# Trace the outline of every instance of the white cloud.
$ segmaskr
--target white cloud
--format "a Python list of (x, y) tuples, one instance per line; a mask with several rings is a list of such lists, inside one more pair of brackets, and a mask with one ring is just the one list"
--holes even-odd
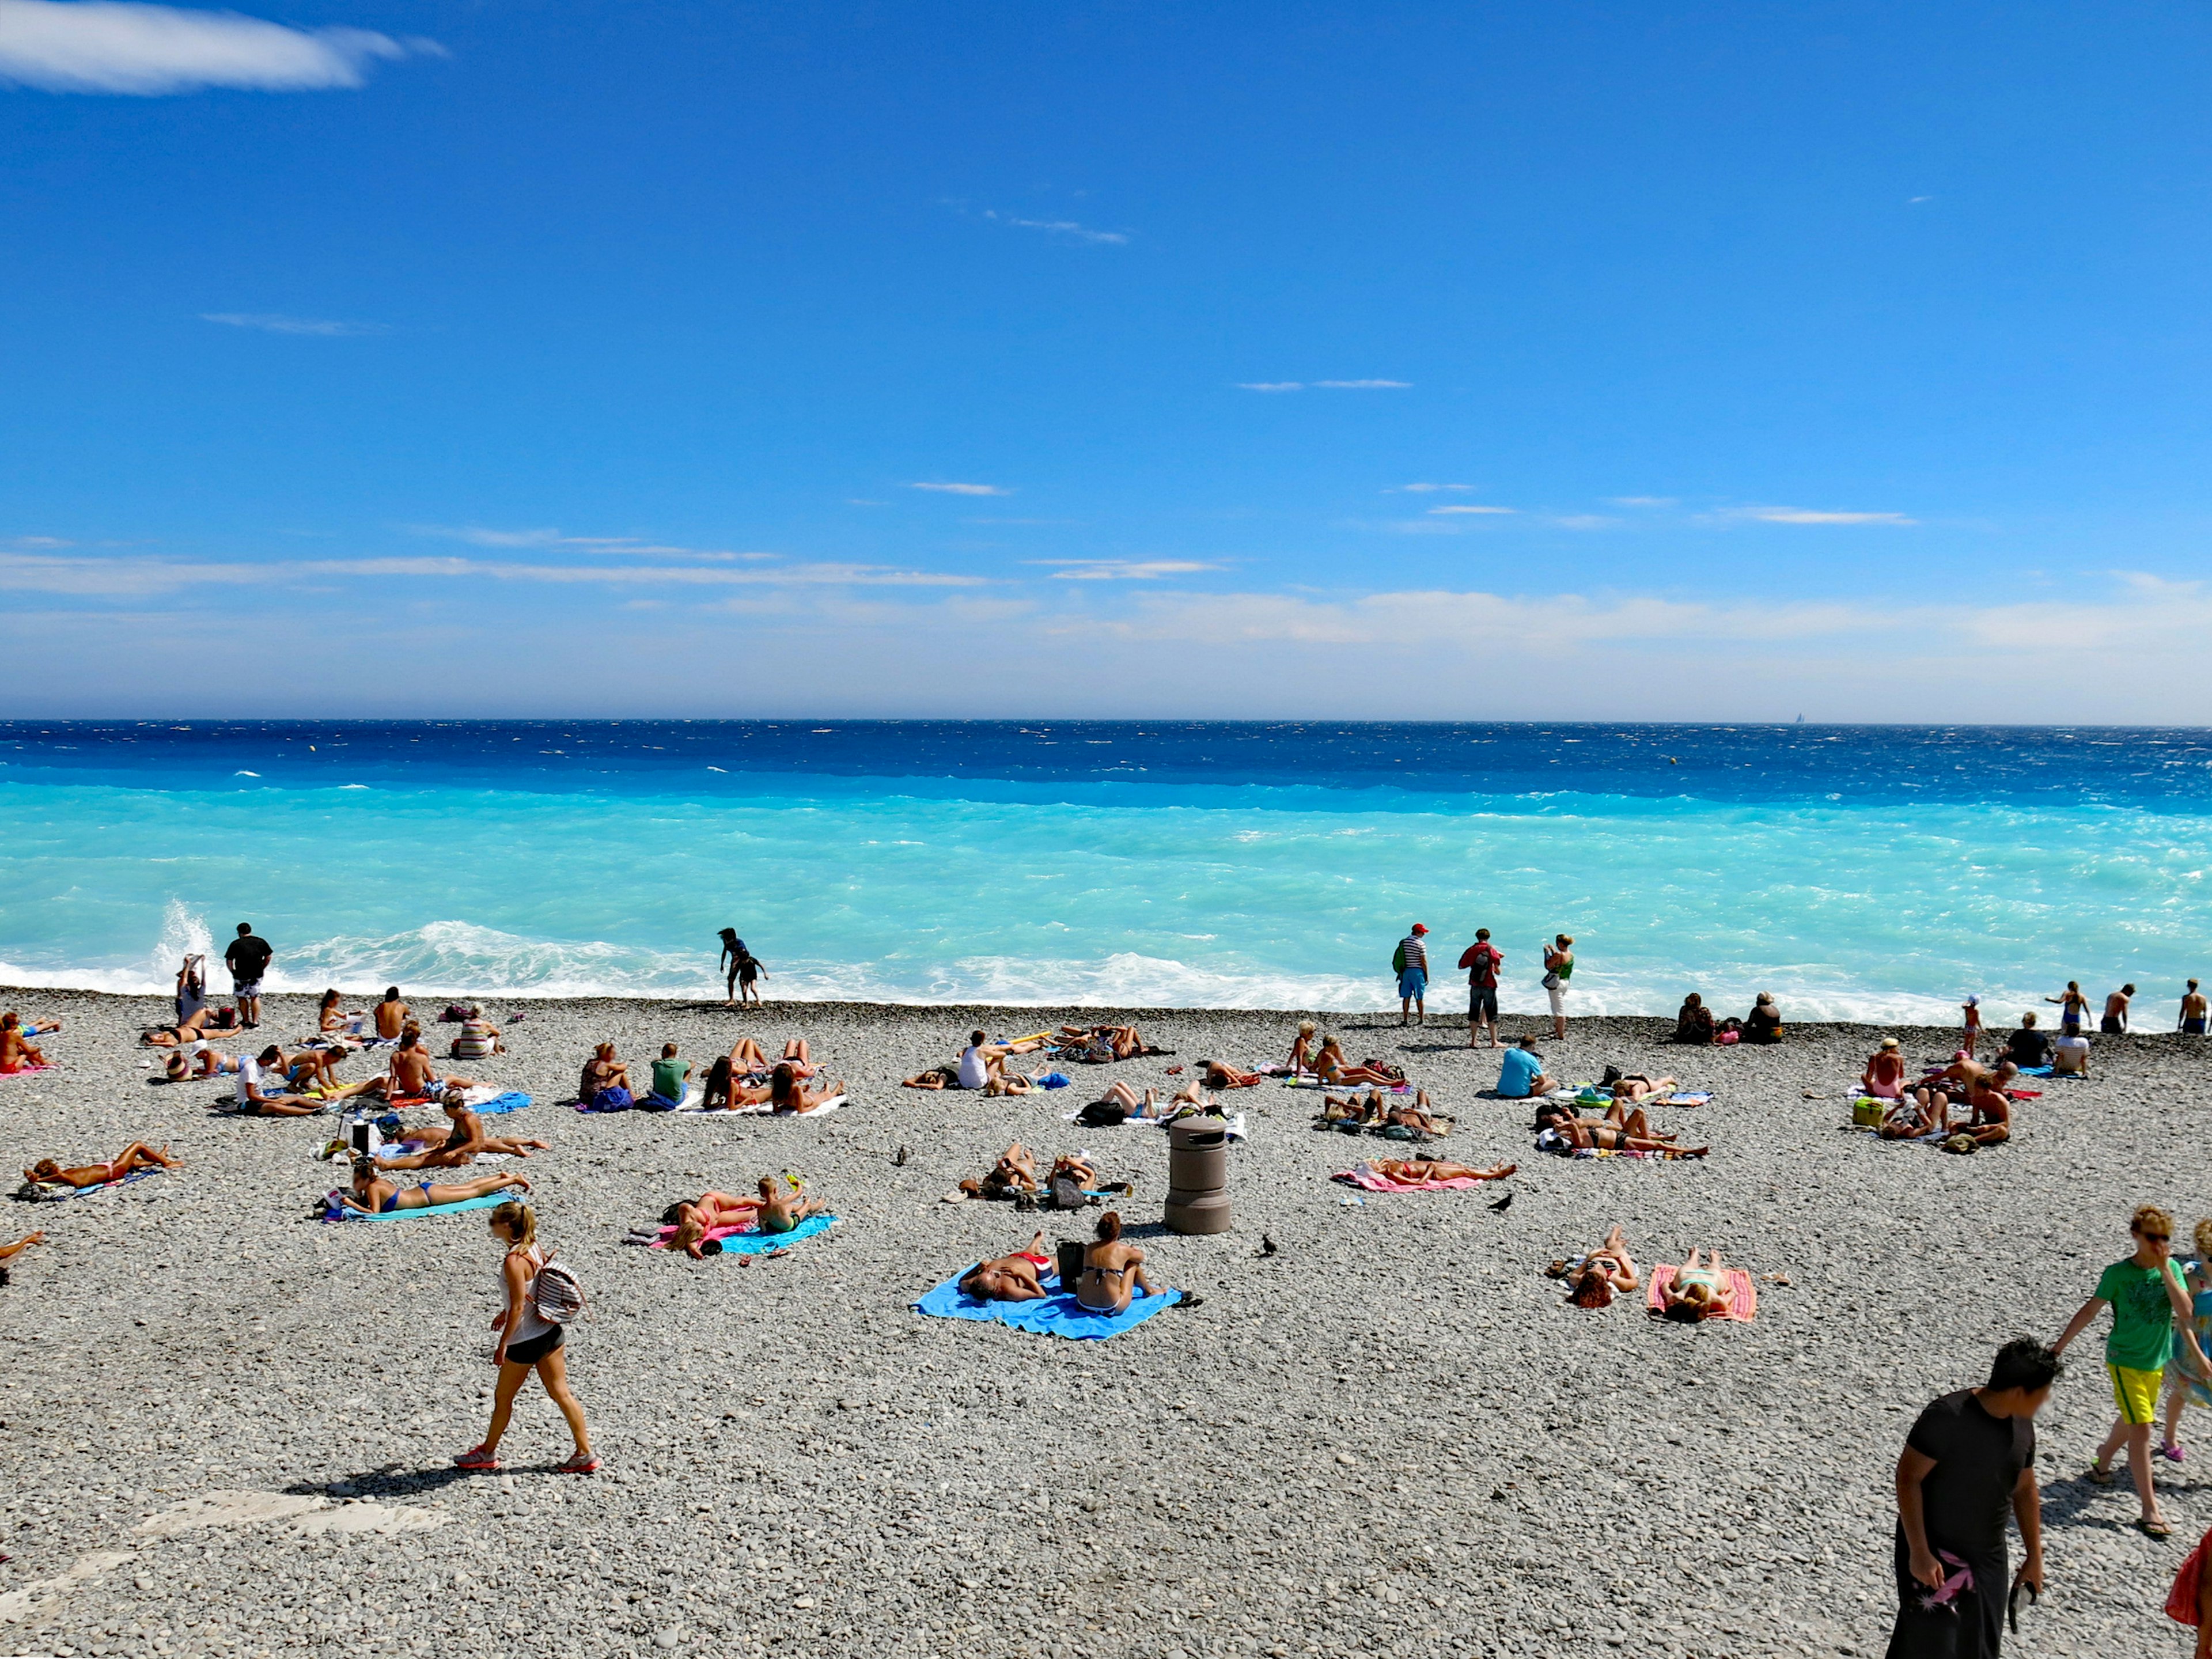
[(1624, 520), (1606, 515), (1585, 514), (1555, 515), (1546, 520), (1555, 527), (1575, 531), (1597, 531), (1618, 527)]
[[(283, 334), (331, 337), (374, 336), (391, 331), (383, 325), (301, 318), (276, 313), (200, 313), (201, 319), (227, 326)], [(8, 3), (8, 0), (0, 0), (0, 6)]]
[(1462, 483), (1410, 483), (1385, 489), (1384, 493), (1408, 493), (1421, 494), (1442, 492), (1471, 492), (1475, 486)]
[(1046, 221), (1017, 216), (986, 209), (981, 216), (987, 220), (1014, 227), (1036, 229), (1075, 240), (1092, 244), (1124, 245), (1130, 240), (1126, 233), (1097, 230), (1073, 221)]
[(909, 484), (909, 488), (919, 490), (974, 497), (1005, 497), (1015, 493), (1012, 489), (986, 484), (969, 483), (916, 482)]
[(1304, 383), (1285, 380), (1285, 382), (1237, 383), (1237, 388), (1267, 393), (1292, 392), (1304, 390)]
[(5, 544), (10, 548), (24, 550), (46, 550), (64, 549), (75, 545), (73, 542), (61, 538), (40, 535), (28, 535), (9, 538)]
[(1913, 526), (1918, 521), (1897, 512), (1836, 511), (1779, 507), (1753, 507), (1731, 510), (1722, 516), (1770, 523), (1806, 526), (1850, 526), (1863, 525)]
[(1197, 561), (1165, 559), (1148, 560), (1072, 559), (1055, 561), (1027, 561), (1029, 564), (1053, 567), (1053, 579), (1066, 580), (1141, 580), (1219, 569), (1219, 564)]
[(1607, 499), (1608, 504), (1623, 507), (1656, 508), (1670, 507), (1679, 504), (1676, 498), (1642, 495), (1628, 495)]
[(56, 92), (154, 96), (219, 87), (277, 91), (359, 87), (372, 62), (446, 53), (436, 42), (346, 27), (302, 29), (231, 13), (103, 0), (0, 0), (0, 80)]
[(1327, 389), (1410, 389), (1413, 383), (1390, 379), (1358, 379), (1355, 380), (1322, 380), (1311, 383), (1316, 387)]
[(457, 540), (487, 549), (541, 549), (601, 556), (672, 556), (708, 562), (767, 561), (779, 556), (769, 552), (698, 549), (683, 545), (651, 543), (637, 538), (568, 536), (555, 529), (501, 530), (478, 526), (453, 527), (429, 525), (402, 526), (416, 535)]
[(1429, 508), (1428, 513), (1432, 516), (1459, 515), (1510, 515), (1516, 513), (1516, 509), (1499, 506), (1469, 504), (1445, 504)]

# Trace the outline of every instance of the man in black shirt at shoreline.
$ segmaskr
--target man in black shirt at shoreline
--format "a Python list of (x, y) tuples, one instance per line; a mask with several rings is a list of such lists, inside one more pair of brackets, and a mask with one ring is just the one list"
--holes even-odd
[[(1948, 1395), (1929, 1404), (1915, 1423), (1896, 1468), (1899, 1520), (1893, 1545), (1899, 1609), (1887, 1650), (1888, 1659), (1996, 1659), (2000, 1649), (2008, 1591), (2023, 1584), (2039, 1597), (2044, 1583), (2039, 1489), (2035, 1480), (2033, 1417), (2047, 1399), (2062, 1367), (2055, 1353), (2033, 1339), (2019, 1338), (1998, 1351), (1986, 1385)], [(2008, 1578), (2006, 1524), (2008, 1510), (2019, 1524), (2026, 1553), (2018, 1574)]]

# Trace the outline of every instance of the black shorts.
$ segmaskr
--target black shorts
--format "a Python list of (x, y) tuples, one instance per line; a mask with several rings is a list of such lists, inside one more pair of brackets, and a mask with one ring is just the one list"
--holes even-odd
[(2121, 1021), (2118, 1017), (2107, 1015), (2101, 1018), (2100, 1031), (2105, 1034), (2124, 1034), (2124, 1029)]
[(1470, 987), (1469, 1021), (1482, 1021), (1494, 1024), (1498, 1018), (1498, 1001), (1496, 988)]
[(550, 1331), (521, 1342), (509, 1344), (505, 1357), (507, 1363), (534, 1365), (551, 1352), (564, 1346), (565, 1328), (556, 1326)]

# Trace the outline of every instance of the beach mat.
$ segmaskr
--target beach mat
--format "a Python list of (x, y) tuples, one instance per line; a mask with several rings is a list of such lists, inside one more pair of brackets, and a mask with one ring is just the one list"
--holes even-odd
[[(1332, 1175), (1333, 1181), (1357, 1187), (1366, 1191), (1389, 1193), (1456, 1190), (1465, 1190), (1490, 1183), (1470, 1177), (1462, 1176), (1411, 1185), (1393, 1182), (1374, 1172), (1370, 1164), (1363, 1163), (1352, 1170)], [(1494, 1179), (1504, 1180), (1510, 1177), (1501, 1176)]]
[[(706, 1240), (720, 1243), (723, 1255), (761, 1255), (785, 1245), (810, 1240), (829, 1231), (839, 1219), (834, 1215), (822, 1214), (808, 1217), (787, 1232), (766, 1233), (757, 1228), (716, 1228), (707, 1232)], [(676, 1230), (672, 1226), (660, 1229), (660, 1237), (649, 1247), (665, 1250)]]
[(368, 1215), (341, 1206), (326, 1206), (324, 1216), (325, 1222), (383, 1221), (446, 1216), (466, 1212), (495, 1207), (511, 1198), (526, 1202), (526, 1194), (503, 1193), (485, 1195), (451, 1204), (401, 1209)]
[(1128, 1308), (1120, 1315), (1105, 1316), (1084, 1309), (1073, 1294), (1054, 1294), (1040, 1300), (1007, 1302), (978, 1299), (958, 1290), (959, 1279), (969, 1269), (965, 1269), (933, 1289), (911, 1304), (924, 1316), (975, 1322), (994, 1322), (1019, 1330), (1079, 1340), (1103, 1340), (1131, 1329), (1181, 1300), (1182, 1291), (1170, 1288), (1152, 1296), (1133, 1297)]
[(52, 1072), (58, 1069), (53, 1063), (39, 1066), (24, 1066), (0, 1071), (0, 1078), (29, 1076)]
[(66, 1183), (25, 1182), (12, 1195), (21, 1201), (44, 1202), (64, 1201), (91, 1194), (108, 1192), (149, 1176), (167, 1172), (159, 1169), (137, 1170), (119, 1179), (86, 1188), (74, 1188)]
[[(1734, 1310), (1727, 1317), (1738, 1322), (1754, 1322), (1757, 1309), (1757, 1288), (1748, 1272), (1740, 1268), (1726, 1270), (1735, 1295)], [(1675, 1264), (1662, 1264), (1652, 1268), (1646, 1309), (1657, 1315), (1664, 1312), (1666, 1294), (1680, 1270)]]
[(787, 1118), (813, 1118), (835, 1110), (849, 1103), (850, 1096), (842, 1094), (831, 1097), (805, 1114), (792, 1110), (778, 1112), (767, 1102), (730, 1109), (716, 1109), (710, 1114), (702, 1107), (687, 1103), (676, 1110), (694, 1115), (711, 1115), (718, 1117), (734, 1115), (769, 1115)]

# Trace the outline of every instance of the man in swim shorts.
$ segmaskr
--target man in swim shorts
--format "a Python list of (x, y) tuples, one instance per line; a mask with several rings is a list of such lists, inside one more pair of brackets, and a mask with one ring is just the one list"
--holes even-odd
[(2174, 1223), (2167, 1211), (2144, 1204), (2130, 1218), (2130, 1231), (2137, 1247), (2131, 1256), (2105, 1269), (2091, 1297), (2081, 1306), (2051, 1349), (2059, 1355), (2110, 1306), (2115, 1318), (2106, 1344), (2106, 1359), (2119, 1415), (2098, 1451), (2087, 1477), (2096, 1486), (2113, 1485), (2111, 1459), (2124, 1445), (2142, 1508), (2136, 1527), (2153, 1539), (2171, 1537), (2171, 1529), (2160, 1510), (2152, 1472), (2149, 1434), (2157, 1413), (2166, 1363), (2178, 1329), (2185, 1352), (2181, 1358), (2191, 1374), (2202, 1378), (2212, 1373), (2195, 1334), (2191, 1297), (2169, 1255)]
[(2188, 981), (2186, 991), (2181, 1001), (2177, 1030), (2184, 1035), (2203, 1036), (2207, 1034), (2208, 1000), (2198, 989), (2198, 981), (2193, 978)]

